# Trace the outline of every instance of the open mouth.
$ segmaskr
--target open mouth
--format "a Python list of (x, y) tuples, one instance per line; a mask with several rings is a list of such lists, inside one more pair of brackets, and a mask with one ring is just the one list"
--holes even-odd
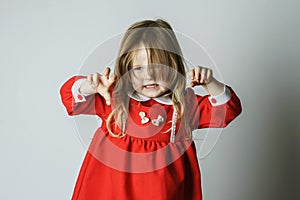
[(149, 89), (154, 89), (158, 87), (160, 85), (156, 84), (147, 84), (149, 85), (144, 85), (144, 88)]

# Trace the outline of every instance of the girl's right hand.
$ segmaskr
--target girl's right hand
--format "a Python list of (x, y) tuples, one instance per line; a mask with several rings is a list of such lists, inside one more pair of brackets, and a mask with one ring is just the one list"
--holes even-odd
[(104, 72), (103, 75), (98, 73), (94, 73), (87, 76), (87, 80), (90, 85), (95, 91), (95, 93), (99, 93), (106, 101), (106, 104), (109, 105), (111, 104), (111, 95), (109, 90), (115, 81), (115, 75), (110, 76), (110, 68), (107, 67)]

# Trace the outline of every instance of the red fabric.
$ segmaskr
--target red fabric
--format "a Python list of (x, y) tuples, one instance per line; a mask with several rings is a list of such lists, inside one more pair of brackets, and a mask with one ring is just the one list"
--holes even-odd
[[(121, 138), (114, 138), (109, 134), (105, 123), (96, 131), (88, 151), (82, 165), (72, 198), (72, 200), (110, 200), (114, 199), (123, 200), (202, 200), (201, 181), (200, 172), (197, 159), (195, 146), (192, 141), (182, 140), (180, 136), (184, 135), (184, 129), (179, 122), (176, 126), (176, 139), (174, 143), (169, 143), (170, 137), (170, 131), (173, 109), (171, 105), (164, 105), (152, 100), (145, 102), (138, 102), (130, 98), (129, 105), (130, 115), (126, 123), (126, 135)], [(186, 90), (187, 111), (189, 115), (192, 129), (215, 127), (221, 128), (226, 126), (236, 117), (241, 113), (241, 105), (239, 100), (233, 90), (229, 86), (231, 93), (231, 98), (226, 104), (213, 107), (210, 103), (207, 96), (196, 96), (191, 88)], [(61, 88), (60, 92), (63, 104), (64, 104), (69, 115), (88, 114), (97, 115), (105, 121), (108, 115), (111, 111), (111, 107), (106, 105), (104, 99), (98, 94), (86, 96), (86, 102), (75, 103), (72, 95), (71, 88), (74, 82), (79, 78), (83, 78), (83, 76), (74, 76), (67, 81)], [(154, 126), (151, 122), (152, 119), (156, 119), (159, 114), (165, 119), (161, 126)], [(150, 118), (150, 122), (146, 124), (142, 124), (139, 114), (141, 111), (146, 113), (146, 117)], [(113, 131), (117, 133), (121, 130), (112, 126)]]

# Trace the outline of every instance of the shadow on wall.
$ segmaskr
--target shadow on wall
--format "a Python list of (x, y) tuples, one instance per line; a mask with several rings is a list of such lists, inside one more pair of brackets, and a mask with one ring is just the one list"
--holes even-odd
[[(276, 80), (276, 85), (273, 80), (264, 86), (265, 89), (264, 96), (257, 96), (255, 106), (260, 105), (255, 112), (257, 123), (252, 123), (258, 126), (251, 129), (258, 130), (257, 138), (259, 143), (255, 150), (255, 157), (252, 165), (254, 169), (251, 173), (255, 177), (251, 177), (254, 184), (252, 188), (250, 187), (255, 195), (256, 199), (263, 200), (269, 199), (276, 200), (288, 199), (291, 200), (296, 200), (300, 199), (300, 123), (300, 108), (299, 104), (300, 100), (300, 93), (296, 92), (298, 87), (295, 83), (297, 78), (293, 79), (289, 77), (286, 82), (282, 82), (279, 84), (275, 77), (280, 76), (280, 72), (278, 75), (270, 76)], [(245, 190), (250, 189), (245, 186)], [(245, 191), (245, 193), (249, 193), (249, 191)]]

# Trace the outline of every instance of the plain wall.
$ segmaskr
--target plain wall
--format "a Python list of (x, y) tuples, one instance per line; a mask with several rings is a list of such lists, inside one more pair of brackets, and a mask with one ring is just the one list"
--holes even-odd
[(147, 1), (41, 1), (1, 0), (0, 5), (0, 64), (1, 68), (0, 129), (0, 199), (36, 199), (51, 200), (70, 199), (80, 166), (84, 157), (86, 149), (78, 135), (74, 119), (68, 116), (60, 101), (59, 88), (66, 79), (79, 72), (82, 63), (96, 46), (125, 30), (133, 22), (144, 19), (153, 19), (161, 17), (169, 21), (176, 31), (186, 34), (205, 47), (217, 65), (224, 82), (233, 87), (242, 101), (243, 113), (223, 131), (217, 144), (211, 153), (200, 161), (204, 200), (265, 200), (300, 199), (299, 157), (300, 107), (299, 29), (299, 1), (260, 0), (246, 1), (161, 1), (157, 0)]

